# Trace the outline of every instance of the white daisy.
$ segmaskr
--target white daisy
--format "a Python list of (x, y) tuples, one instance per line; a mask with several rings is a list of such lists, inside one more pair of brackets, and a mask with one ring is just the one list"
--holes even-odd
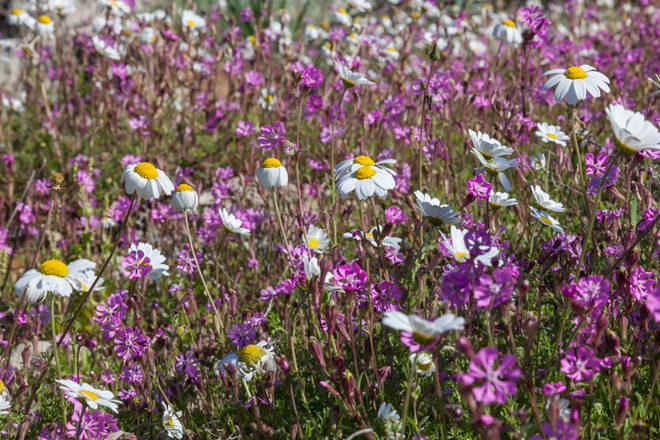
[(175, 411), (170, 404), (163, 404), (164, 410), (162, 420), (162, 425), (165, 430), (168, 437), (169, 438), (177, 440), (181, 440), (185, 434), (185, 430), (180, 420), (182, 416), (182, 411)]
[(82, 399), (91, 409), (95, 410), (101, 407), (107, 408), (111, 411), (116, 413), (120, 401), (114, 398), (114, 394), (110, 391), (107, 390), (97, 389), (86, 383), (79, 384), (69, 379), (57, 379), (56, 382), (60, 384), (60, 388), (73, 397), (77, 399)]
[(514, 46), (518, 46), (522, 41), (522, 35), (515, 22), (511, 20), (507, 19), (496, 25), (493, 30), (493, 36), (498, 39), (505, 42), (510, 45)]
[(510, 191), (511, 187), (510, 183), (504, 172), (507, 169), (517, 166), (517, 161), (506, 159), (500, 156), (495, 156), (487, 160), (477, 148), (472, 148), (471, 151), (478, 159), (482, 166), (476, 170), (478, 174), (486, 171), (491, 174), (496, 174), (500, 181), (506, 191)]
[(281, 162), (277, 159), (272, 157), (266, 159), (262, 162), (261, 167), (257, 169), (256, 174), (257, 177), (262, 186), (266, 188), (273, 188), (286, 186), (288, 182), (288, 174), (286, 168), (282, 166)]
[(133, 251), (137, 252), (141, 250), (144, 254), (144, 258), (149, 258), (151, 268), (149, 274), (150, 278), (155, 281), (159, 280), (163, 276), (169, 276), (169, 271), (168, 273), (169, 266), (163, 263), (167, 260), (158, 249), (154, 248), (150, 243), (141, 242), (136, 246), (135, 244), (131, 244), (128, 251), (129, 253)]
[(550, 198), (549, 194), (544, 191), (540, 186), (536, 185), (532, 185), (530, 188), (536, 202), (538, 206), (544, 210), (558, 212), (564, 212), (565, 209), (562, 203), (554, 201)]
[(547, 163), (545, 154), (543, 152), (539, 152), (539, 153), (533, 155), (529, 157), (531, 167), (537, 171), (546, 169), (545, 168)]
[(335, 59), (335, 66), (346, 88), (350, 88), (356, 85), (374, 85), (375, 82), (368, 80), (362, 73), (356, 72), (351, 71), (349, 67), (341, 61), (339, 59)]
[(457, 224), (460, 222), (459, 213), (451, 208), (449, 205), (441, 204), (438, 198), (432, 197), (428, 194), (420, 191), (415, 191), (416, 201), (415, 205), (422, 215), (428, 219), (433, 224), (437, 226), (444, 224)]
[(199, 200), (197, 192), (188, 184), (183, 183), (178, 185), (172, 197), (172, 205), (175, 210), (181, 212), (188, 211), (186, 212), (197, 211)]
[(429, 376), (435, 372), (436, 368), (432, 357), (428, 352), (424, 351), (409, 354), (409, 361), (411, 365), (415, 368), (415, 373), (425, 376)]
[(245, 236), (250, 235), (250, 230), (241, 226), (242, 225), (242, 221), (229, 212), (223, 207), (219, 212), (223, 225), (227, 231)]
[(76, 12), (76, 7), (75, 0), (48, 0), (48, 9), (56, 13), (61, 16), (68, 15)]
[(128, 3), (121, 0), (99, 0), (99, 4), (103, 7), (105, 7), (109, 9), (112, 15), (120, 16), (131, 12), (131, 8)]
[(125, 183), (125, 189), (127, 194), (131, 195), (135, 193), (141, 198), (147, 200), (158, 199), (162, 193), (169, 195), (173, 192), (174, 186), (170, 179), (162, 170), (158, 169), (152, 164), (148, 162), (142, 162), (135, 164), (127, 165), (124, 170), (122, 176), (121, 181)]
[(368, 156), (364, 155), (360, 155), (353, 158), (344, 160), (335, 166), (333, 171), (336, 179), (341, 179), (344, 175), (349, 174), (364, 166), (369, 166), (377, 169), (381, 171), (388, 172), (393, 176), (397, 175), (395, 171), (383, 165), (395, 164), (397, 160), (391, 159), (386, 159), (376, 162)]
[(327, 250), (329, 245), (330, 241), (326, 232), (321, 228), (319, 228), (314, 225), (310, 225), (306, 233), (302, 236), (302, 240), (308, 248), (317, 252), (323, 252)]
[(236, 373), (236, 377), (240, 380), (244, 380), (247, 382), (251, 382), (254, 372), (249, 369), (246, 364), (243, 363), (235, 352), (231, 352), (220, 360), (215, 364), (214, 369), (218, 375), (230, 369)]
[(15, 8), (10, 11), (10, 13), (7, 17), (8, 24), (17, 26), (20, 25), (24, 25), (33, 30), (36, 25), (36, 20), (28, 14), (25, 10), (19, 8)]
[(644, 118), (643, 114), (629, 110), (619, 104), (610, 104), (606, 110), (615, 138), (615, 143), (621, 150), (627, 154), (633, 154), (646, 149), (660, 149), (660, 133), (658, 128)]
[(9, 411), (11, 404), (10, 400), (9, 400), (4, 397), (0, 397), (0, 415), (5, 415), (9, 414)]
[(271, 111), (277, 102), (277, 96), (275, 96), (275, 87), (265, 88), (265, 87), (261, 89), (261, 96), (259, 96), (259, 105), (264, 109)]
[(345, 173), (336, 183), (337, 189), (343, 200), (350, 193), (354, 190), (359, 200), (363, 200), (372, 196), (375, 194), (381, 197), (385, 196), (389, 190), (394, 189), (395, 185), (395, 181), (392, 174), (379, 168), (370, 166), (362, 166), (354, 171), (349, 173)]
[(366, 12), (371, 10), (372, 6), (372, 5), (369, 0), (348, 0), (348, 2), (347, 2), (351, 7), (359, 12)]
[(519, 204), (515, 198), (510, 198), (508, 193), (504, 192), (498, 192), (492, 191), (489, 198), (489, 202), (492, 207), (496, 209), (507, 206), (513, 206)]
[(607, 93), (611, 92), (608, 85), (610, 81), (606, 76), (599, 72), (592, 66), (584, 64), (580, 66), (572, 66), (565, 69), (553, 69), (544, 73), (543, 76), (552, 75), (543, 85), (543, 90), (547, 90), (557, 85), (554, 94), (555, 101), (559, 102), (565, 99), (569, 105), (575, 105), (577, 101), (586, 99), (587, 93), (594, 97), (600, 97), (600, 89)]
[(206, 26), (206, 20), (202, 17), (191, 10), (183, 10), (181, 20), (183, 28), (196, 32), (205, 28)]
[[(374, 226), (365, 235), (366, 239), (372, 246), (377, 247), (378, 245), (376, 239), (380, 240), (380, 245), (384, 247), (391, 247), (398, 250), (400, 249), (400, 243), (402, 239), (398, 237), (387, 236), (381, 238), (380, 234), (383, 228), (382, 226)], [(342, 238), (350, 239), (354, 239), (360, 241), (362, 237), (358, 229), (356, 231), (344, 233)]]
[(139, 36), (140, 42), (145, 45), (148, 45), (155, 42), (157, 37), (156, 38), (156, 33), (153, 27), (146, 27), (140, 32)]
[(540, 221), (554, 230), (563, 234), (564, 234), (564, 230), (561, 227), (559, 222), (544, 211), (538, 210), (534, 207), (530, 205), (530, 212), (531, 216)]
[(277, 367), (274, 351), (268, 342), (262, 340), (256, 344), (251, 344), (244, 347), (236, 353), (240, 361), (248, 368), (255, 373), (260, 374), (268, 373), (276, 371)]
[(399, 56), (399, 52), (396, 48), (392, 46), (387, 46), (382, 52), (385, 57), (386, 58), (392, 61), (394, 61), (398, 60)]
[(476, 132), (470, 129), (469, 134), (470, 138), (475, 149), (481, 153), (485, 157), (489, 159), (496, 156), (504, 156), (512, 154), (514, 151), (512, 148), (502, 145), (499, 141), (482, 132), (478, 131)]
[(536, 127), (537, 129), (535, 133), (544, 143), (551, 142), (562, 146), (566, 146), (566, 141), (569, 141), (569, 136), (563, 132), (562, 132), (560, 127), (543, 122), (542, 123), (538, 123)]
[(415, 341), (424, 344), (429, 344), (434, 341), (437, 337), (451, 330), (463, 330), (465, 321), (464, 318), (457, 317), (451, 313), (443, 315), (433, 321), (428, 321), (415, 315), (407, 315), (398, 311), (385, 311), (382, 321), (382, 324), (393, 329), (407, 332), (412, 334)]
[[(451, 241), (441, 232), (444, 247), (453, 257), (457, 262), (461, 263), (469, 259), (471, 255), (465, 243), (465, 235), (470, 231), (466, 229), (460, 229), (452, 225), (450, 231)], [(492, 266), (492, 260), (499, 254), (499, 250), (496, 246), (489, 249), (485, 249), (485, 252), (475, 257), (475, 263), (481, 263), (486, 266)]]
[(403, 440), (402, 425), (400, 421), (400, 417), (397, 412), (392, 406), (391, 404), (383, 402), (380, 406), (377, 415), (377, 417), (373, 425), (374, 432), (381, 438), (388, 440)]
[(92, 37), (92, 41), (95, 49), (98, 53), (108, 59), (117, 61), (121, 58), (119, 53), (116, 48), (111, 46), (107, 44), (105, 40), (96, 35)]
[(333, 14), (333, 21), (347, 27), (351, 25), (352, 23), (352, 19), (345, 9), (341, 8), (338, 8)]
[(49, 37), (53, 35), (54, 31), (54, 24), (50, 17), (46, 15), (41, 15), (37, 18), (36, 29), (37, 33), (44, 37)]
[(38, 269), (31, 269), (24, 273), (14, 286), (15, 291), (19, 297), (26, 295), (27, 302), (31, 304), (43, 300), (48, 293), (52, 293), (60, 296), (67, 297), (75, 290), (84, 290), (80, 280), (86, 271), (93, 269), (97, 265), (93, 262), (85, 259), (79, 259), (67, 265), (62, 261), (58, 259), (49, 259), (40, 264)]

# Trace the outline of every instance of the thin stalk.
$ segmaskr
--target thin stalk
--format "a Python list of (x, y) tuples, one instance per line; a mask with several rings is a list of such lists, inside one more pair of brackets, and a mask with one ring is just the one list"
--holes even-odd
[(576, 128), (576, 115), (575, 106), (570, 106), (571, 132), (571, 136), (573, 143), (575, 153), (578, 166), (579, 176), (582, 187), (585, 185), (585, 180), (586, 180), (584, 172), (582, 168), (581, 160), (582, 160), (577, 139)]
[(285, 246), (287, 250), (287, 255), (289, 255), (289, 245), (285, 230), (283, 224), (282, 218), (278, 203), (277, 191), (276, 188), (273, 188), (273, 195), (274, 205), (276, 212), (280, 229), (284, 242)]
[(406, 370), (408, 375), (408, 385), (406, 391), (404, 402), (404, 407), (403, 414), (401, 420), (401, 438), (405, 438), (405, 434), (407, 422), (407, 416), (409, 408), (410, 398), (414, 384), (414, 373), (409, 366)]
[(80, 413), (79, 420), (76, 432), (75, 439), (79, 439), (80, 438), (79, 436), (81, 432), (83, 422), (86, 409), (86, 405), (82, 405), (82, 408)]
[(331, 192), (332, 196), (333, 216), (333, 243), (337, 244), (337, 235), (336, 216), (334, 212), (334, 207), (336, 202), (336, 198), (337, 194), (335, 176), (334, 172), (336, 159), (335, 156), (335, 144), (336, 146), (335, 135), (336, 121), (341, 110), (341, 108), (347, 88), (345, 86), (341, 94), (338, 107), (333, 118), (331, 126), (331, 172), (332, 176), (331, 185), (332, 183)]

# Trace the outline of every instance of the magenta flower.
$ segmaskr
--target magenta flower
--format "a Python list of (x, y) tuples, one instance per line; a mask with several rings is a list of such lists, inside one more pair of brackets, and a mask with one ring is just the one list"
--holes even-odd
[(573, 282), (567, 285), (562, 287), (562, 291), (565, 296), (573, 300), (575, 306), (587, 310), (600, 311), (607, 302), (609, 298), (609, 294), (610, 286), (608, 281), (601, 276), (587, 276), (579, 279), (577, 283)]
[(600, 359), (594, 356), (594, 352), (589, 348), (581, 346), (581, 347), (569, 349), (561, 360), (561, 366), (560, 370), (565, 373), (568, 378), (577, 381), (588, 380), (600, 369), (601, 361)]
[(301, 84), (311, 89), (319, 85), (323, 82), (324, 76), (321, 70), (311, 65), (305, 67), (301, 73)]
[(141, 250), (136, 251), (132, 251), (122, 259), (121, 265), (124, 269), (123, 274), (131, 280), (147, 276), (151, 270), (150, 258), (145, 256), (144, 252)]
[(281, 144), (285, 139), (286, 133), (284, 125), (281, 121), (277, 121), (274, 125), (265, 125), (260, 128), (260, 133), (257, 139), (259, 148), (267, 150), (272, 150)]
[(334, 269), (333, 274), (335, 279), (345, 291), (360, 291), (367, 281), (367, 274), (356, 262), (346, 263), (348, 264), (339, 265)]
[(548, 396), (555, 396), (559, 395), (565, 391), (566, 390), (566, 386), (560, 381), (559, 381), (555, 383), (546, 383), (543, 387), (543, 393)]
[[(562, 418), (558, 418), (555, 422), (555, 428), (548, 422), (544, 422), (541, 430), (546, 438), (561, 440), (578, 440), (578, 433), (576, 427), (572, 424), (563, 420)], [(542, 440), (544, 437), (536, 434), (529, 438), (532, 440)]]
[(488, 199), (492, 190), (492, 185), (484, 179), (484, 177), (480, 174), (468, 180), (467, 183), (468, 193), (475, 198)]
[(493, 347), (485, 347), (480, 350), (471, 361), (468, 368), (468, 372), (461, 374), (459, 378), (464, 384), (472, 385), (472, 391), (476, 401), (488, 404), (495, 402), (504, 403), (507, 401), (507, 395), (514, 395), (517, 391), (515, 383), (521, 375), (521, 371), (515, 365), (516, 361), (515, 357), (509, 354), (505, 354), (502, 358), (499, 367), (494, 368), (498, 355), (497, 349)]
[(511, 297), (516, 279), (513, 276), (512, 272), (507, 268), (499, 268), (492, 271), (492, 275), (485, 273), (479, 276), (479, 284), (474, 289), (474, 296), (478, 307), (495, 307), (508, 301)]
[(129, 327), (124, 327), (118, 331), (114, 341), (115, 345), (114, 350), (118, 356), (122, 358), (126, 361), (139, 358), (146, 351), (150, 343), (150, 339), (142, 333), (142, 332), (139, 328), (134, 329)]
[(646, 306), (654, 320), (657, 322), (660, 322), (660, 286), (647, 296)]
[(396, 224), (402, 223), (406, 221), (406, 215), (404, 211), (396, 206), (389, 206), (385, 211), (385, 215), (386, 219), (389, 223)]

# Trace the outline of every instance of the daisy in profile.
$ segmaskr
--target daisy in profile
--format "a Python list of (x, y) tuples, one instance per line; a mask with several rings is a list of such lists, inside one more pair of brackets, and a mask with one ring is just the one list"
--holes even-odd
[(131, 8), (128, 3), (127, 3), (122, 0), (99, 0), (99, 4), (109, 9), (112, 15), (119, 16), (130, 13), (131, 12)]
[(416, 373), (423, 376), (429, 376), (434, 373), (436, 369), (433, 360), (432, 356), (427, 352), (423, 351), (424, 352), (411, 353), (409, 356), (409, 361), (415, 370)]
[(495, 156), (490, 159), (486, 159), (476, 148), (472, 148), (472, 152), (477, 158), (481, 164), (481, 167), (477, 169), (477, 175), (485, 171), (491, 174), (497, 175), (501, 183), (506, 191), (510, 191), (511, 187), (510, 183), (504, 172), (508, 169), (517, 166), (517, 162), (514, 160), (509, 160), (499, 156)]
[(431, 224), (437, 226), (445, 224), (457, 224), (460, 222), (459, 213), (451, 208), (449, 205), (441, 204), (438, 198), (432, 197), (428, 194), (420, 191), (415, 191), (416, 201), (415, 206), (422, 215), (429, 220)]
[(242, 221), (229, 212), (225, 208), (221, 208), (219, 212), (223, 225), (227, 231), (241, 235), (245, 236), (250, 235), (250, 230), (246, 228), (242, 227)]
[(56, 13), (60, 16), (68, 15), (73, 13), (76, 11), (76, 7), (75, 0), (48, 0), (48, 9)]
[(80, 280), (88, 280), (87, 271), (91, 271), (97, 264), (87, 259), (78, 259), (67, 265), (62, 260), (56, 259), (49, 259), (40, 264), (38, 269), (31, 269), (24, 273), (14, 286), (14, 290), (20, 298), (26, 295), (26, 301), (31, 304), (43, 300), (49, 292), (50, 293), (64, 297), (69, 297), (74, 290), (86, 290), (89, 286), (82, 284)]
[(564, 100), (570, 105), (574, 105), (578, 101), (586, 99), (587, 94), (595, 97), (599, 97), (601, 88), (605, 93), (610, 93), (609, 84), (609, 79), (603, 74), (597, 71), (594, 67), (585, 64), (580, 66), (571, 66), (565, 69), (553, 69), (545, 72), (543, 76), (551, 75), (542, 86), (543, 90), (547, 90), (555, 86), (557, 86), (554, 92), (554, 98), (557, 103)]
[[(393, 248), (399, 250), (402, 239), (398, 237), (387, 236), (385, 237), (381, 237), (381, 233), (384, 227), (380, 226), (373, 226), (365, 235), (366, 240), (374, 247), (378, 246), (377, 239), (380, 244), (380, 246)], [(361, 231), (359, 229), (354, 231), (343, 234), (343, 238), (350, 239), (354, 239), (358, 241), (362, 239)]]
[(476, 132), (470, 129), (468, 133), (474, 147), (478, 151), (485, 157), (489, 159), (496, 156), (504, 156), (512, 154), (514, 151), (512, 148), (502, 145), (499, 141), (482, 132), (478, 131)]
[(566, 146), (566, 141), (569, 141), (569, 136), (563, 132), (559, 126), (551, 125), (545, 122), (537, 123), (537, 129), (535, 133), (544, 143), (551, 142), (562, 146)]
[(277, 368), (274, 351), (268, 342), (262, 340), (256, 344), (251, 344), (244, 347), (236, 353), (240, 361), (251, 371), (258, 374), (264, 374), (276, 371)]
[(389, 403), (384, 402), (380, 405), (377, 416), (372, 428), (375, 433), (381, 438), (389, 440), (403, 440), (402, 425), (399, 414), (397, 412)]
[(117, 61), (121, 59), (119, 52), (113, 47), (108, 45), (105, 40), (96, 35), (92, 37), (92, 42), (97, 53), (108, 59)]
[(489, 203), (494, 209), (498, 209), (502, 207), (510, 206), (514, 206), (518, 204), (518, 201), (514, 198), (510, 197), (508, 193), (504, 192), (495, 192), (493, 191), (489, 197)]
[(522, 41), (522, 35), (519, 29), (514, 21), (507, 19), (496, 25), (493, 30), (493, 36), (499, 40), (505, 42), (510, 45), (514, 46), (518, 46)]
[(246, 364), (241, 361), (239, 357), (235, 352), (231, 352), (215, 363), (214, 368), (215, 372), (219, 375), (226, 374), (230, 371), (234, 372), (239, 380), (243, 380), (248, 383), (252, 380), (254, 373), (248, 368)]
[(268, 88), (262, 88), (260, 96), (258, 100), (261, 107), (266, 110), (271, 111), (277, 102), (277, 98), (275, 94), (276, 91), (274, 87)]
[(158, 199), (162, 194), (169, 195), (174, 191), (174, 186), (172, 182), (166, 174), (162, 170), (158, 169), (152, 164), (148, 162), (140, 162), (135, 164), (127, 165), (122, 174), (121, 181), (125, 183), (125, 189), (127, 194), (131, 195), (135, 193), (141, 198), (145, 200)]
[(361, 166), (352, 172), (346, 173), (338, 180), (336, 186), (339, 193), (344, 200), (348, 194), (354, 191), (360, 201), (373, 196), (374, 194), (380, 197), (385, 196), (389, 190), (394, 189), (395, 185), (395, 181), (392, 173), (373, 166)]
[(535, 201), (538, 206), (544, 210), (558, 212), (564, 212), (565, 209), (562, 203), (554, 201), (550, 198), (549, 194), (542, 190), (540, 186), (536, 185), (532, 185), (530, 188), (534, 197)]
[(346, 88), (350, 88), (357, 85), (374, 85), (376, 82), (371, 81), (365, 77), (362, 73), (356, 72), (351, 71), (349, 67), (343, 62), (342, 62), (338, 57), (335, 61), (335, 67), (341, 78)]
[(660, 133), (658, 128), (644, 118), (643, 114), (629, 110), (619, 104), (610, 104), (606, 110), (614, 135), (615, 144), (625, 153), (630, 155), (646, 149), (660, 149)]
[(286, 186), (288, 182), (288, 174), (286, 169), (278, 159), (270, 157), (266, 159), (262, 162), (261, 167), (257, 169), (256, 174), (257, 177), (262, 186), (266, 188), (274, 188)]
[[(465, 229), (460, 229), (452, 225), (450, 231), (450, 240), (441, 231), (442, 243), (445, 248), (457, 262), (461, 263), (467, 260), (471, 257), (471, 254), (465, 243), (465, 237), (469, 230)], [(474, 258), (475, 263), (481, 263), (486, 266), (492, 266), (492, 261), (499, 253), (499, 249), (496, 247), (490, 247), (490, 249), (486, 249), (482, 254), (478, 255)]]
[(530, 215), (552, 229), (563, 234), (565, 233), (559, 222), (544, 211), (537, 209), (530, 205)]
[(401, 337), (402, 342), (410, 348), (411, 352), (416, 352), (423, 348), (431, 347), (437, 340), (440, 336), (449, 331), (456, 330), (463, 330), (464, 326), (465, 320), (450, 313), (442, 316), (432, 321), (428, 321), (415, 315), (407, 315), (398, 311), (388, 311), (384, 313), (382, 321), (383, 325), (402, 332)]
[(347, 27), (351, 25), (352, 23), (352, 19), (351, 17), (345, 9), (341, 8), (338, 8), (333, 14), (333, 21)]
[(114, 394), (110, 391), (95, 388), (86, 383), (79, 384), (69, 379), (57, 379), (56, 382), (60, 384), (61, 389), (72, 398), (83, 401), (90, 408), (95, 410), (101, 407), (108, 409), (116, 414), (120, 401), (114, 398)]
[(40, 15), (37, 19), (36, 28), (36, 32), (41, 36), (45, 37), (49, 37), (53, 35), (54, 31), (54, 24), (50, 17), (46, 15)]
[(543, 152), (539, 152), (539, 153), (533, 155), (529, 157), (530, 165), (533, 169), (538, 170), (536, 171), (544, 170), (546, 167), (547, 162), (545, 154)]
[(206, 20), (202, 17), (191, 10), (184, 10), (182, 13), (181, 22), (184, 30), (188, 30), (194, 33), (198, 31), (203, 30), (206, 26)]
[(179, 212), (192, 212), (197, 211), (199, 200), (197, 192), (188, 184), (183, 183), (178, 185), (172, 197), (172, 207)]
[(136, 245), (132, 243), (129, 249), (129, 253), (134, 252), (143, 256), (145, 260), (148, 258), (150, 267), (149, 276), (152, 280), (156, 281), (165, 276), (169, 276), (169, 271), (168, 273), (169, 266), (165, 264), (166, 258), (162, 255), (160, 251), (148, 243), (141, 242)]
[(185, 434), (185, 430), (180, 420), (182, 416), (182, 411), (175, 411), (170, 404), (163, 404), (164, 410), (162, 420), (162, 425), (167, 434), (168, 438), (178, 440), (182, 440)]
[(314, 225), (310, 225), (305, 235), (303, 235), (302, 240), (310, 250), (314, 250), (316, 252), (323, 252), (327, 250), (329, 245), (330, 241), (326, 232), (321, 228), (319, 228)]
[(355, 171), (364, 166), (368, 166), (378, 169), (376, 170), (387, 172), (393, 176), (397, 175), (395, 171), (385, 166), (395, 164), (397, 160), (391, 159), (386, 159), (376, 162), (375, 163), (371, 157), (364, 155), (360, 155), (353, 158), (344, 160), (335, 166), (333, 171), (336, 179), (340, 179), (345, 175)]

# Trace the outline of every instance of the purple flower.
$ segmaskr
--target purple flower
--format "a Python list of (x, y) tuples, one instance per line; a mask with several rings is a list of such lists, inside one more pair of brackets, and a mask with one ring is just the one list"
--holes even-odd
[(472, 385), (472, 390), (475, 400), (485, 404), (489, 404), (494, 402), (503, 403), (507, 402), (507, 395), (514, 395), (517, 391), (515, 383), (521, 375), (521, 371), (515, 365), (515, 357), (509, 354), (505, 354), (502, 358), (499, 367), (494, 368), (498, 355), (497, 349), (493, 347), (485, 347), (480, 350), (471, 361), (468, 368), (468, 372), (460, 375), (460, 379), (464, 384)]
[(241, 120), (237, 122), (237, 127), (234, 133), (236, 137), (246, 137), (251, 135), (254, 131), (254, 125), (251, 121), (247, 120)]
[(141, 250), (136, 251), (132, 251), (123, 258), (121, 264), (124, 269), (123, 274), (131, 280), (146, 277), (151, 270), (150, 258), (145, 256), (144, 252)]
[(246, 23), (252, 20), (254, 17), (252, 8), (248, 5), (247, 7), (241, 10), (240, 13), (240, 18), (241, 22)]
[(263, 76), (260, 72), (253, 70), (249, 70), (251, 71), (246, 72), (245, 77), (246, 83), (255, 88), (261, 85), (263, 81)]
[(125, 361), (138, 358), (142, 356), (149, 346), (150, 340), (147, 336), (143, 335), (142, 331), (137, 328), (124, 327), (120, 329), (114, 339), (115, 346), (114, 351)]
[(561, 360), (561, 366), (560, 370), (565, 373), (568, 378), (576, 381), (589, 380), (600, 368), (600, 359), (594, 356), (594, 352), (589, 348), (581, 346), (576, 349), (574, 348), (569, 349)]
[(474, 297), (478, 307), (496, 307), (503, 303), (507, 302), (511, 297), (515, 283), (515, 279), (510, 269), (506, 268), (499, 268), (493, 270), (492, 276), (486, 273), (479, 276), (478, 283), (474, 289)]
[[(619, 170), (617, 166), (613, 166), (610, 170), (605, 178), (605, 181), (602, 185), (602, 189), (613, 186), (618, 180)], [(596, 176), (591, 178), (587, 184), (587, 195), (595, 195), (601, 185), (602, 177)]]
[(122, 372), (119, 377), (123, 382), (128, 383), (142, 383), (144, 380), (144, 375), (140, 366), (131, 360), (130, 364), (125, 365)]
[(657, 322), (660, 322), (660, 286), (652, 292), (647, 296), (646, 306), (654, 320)]
[(260, 128), (260, 133), (257, 139), (260, 148), (268, 150), (272, 150), (281, 144), (285, 139), (286, 132), (284, 125), (281, 121), (277, 121), (274, 125), (265, 125)]
[(183, 352), (178, 353), (175, 358), (175, 367), (177, 371), (184, 372), (188, 377), (194, 384), (200, 384), (200, 372), (197, 366), (198, 362), (194, 357), (193, 351), (186, 351), (185, 353)]
[(648, 295), (653, 289), (656, 283), (653, 272), (646, 271), (642, 266), (636, 266), (631, 272), (629, 280), (629, 292), (635, 299), (641, 302), (645, 301)]
[(573, 300), (575, 305), (586, 310), (591, 310), (600, 311), (607, 302), (609, 297), (610, 286), (608, 281), (601, 276), (587, 276), (579, 279), (577, 283), (573, 282), (567, 285), (562, 287), (562, 291), (565, 296)]
[[(185, 273), (191, 274), (195, 272), (196, 268), (195, 260), (192, 255), (189, 251), (189, 247), (187, 243), (177, 256), (177, 269)], [(196, 254), (197, 260), (201, 263), (201, 259), (202, 255), (201, 251), (197, 251)]]
[(591, 175), (602, 176), (605, 172), (609, 159), (609, 155), (603, 152), (597, 154), (595, 157), (593, 153), (585, 153), (586, 170), (586, 174)]
[(484, 179), (484, 177), (480, 174), (468, 180), (467, 183), (468, 193), (475, 198), (488, 199), (492, 190), (492, 185)]
[(312, 65), (307, 65), (301, 73), (301, 85), (308, 87), (310, 89), (314, 88), (319, 85), (323, 82), (324, 76), (321, 70), (316, 68)]
[(548, 396), (555, 396), (559, 395), (565, 391), (566, 390), (566, 386), (560, 381), (559, 381), (555, 383), (548, 383), (543, 386), (543, 393)]
[(389, 223), (396, 224), (402, 223), (406, 221), (406, 215), (404, 211), (396, 206), (389, 206), (385, 211), (385, 215), (386, 219)]
[[(564, 421), (562, 418), (557, 418), (555, 422), (555, 428), (550, 422), (544, 422), (541, 430), (545, 437), (558, 440), (578, 440), (578, 435), (577, 428), (572, 423)], [(542, 436), (536, 434), (529, 438), (532, 440), (544, 440)]]
[(398, 305), (402, 297), (403, 293), (402, 289), (397, 284), (386, 281), (382, 281), (375, 285), (372, 284), (370, 288), (371, 290), (372, 300), (374, 309), (378, 312), (393, 311), (398, 309)]
[(249, 323), (245, 322), (237, 324), (233, 324), (231, 328), (228, 330), (228, 334), (229, 338), (233, 344), (240, 346), (245, 346), (249, 345), (253, 343), (256, 337), (256, 328)]
[(83, 407), (81, 403), (74, 404), (74, 410), (72, 415), (66, 426), (66, 430), (67, 438), (73, 438), (78, 431), (78, 440), (88, 440), (106, 438), (111, 433), (118, 431), (117, 419), (112, 414), (98, 410), (90, 411), (83, 411)]
[(339, 265), (334, 269), (333, 274), (335, 279), (345, 291), (360, 291), (367, 281), (367, 274), (356, 262), (346, 263), (348, 264)]

